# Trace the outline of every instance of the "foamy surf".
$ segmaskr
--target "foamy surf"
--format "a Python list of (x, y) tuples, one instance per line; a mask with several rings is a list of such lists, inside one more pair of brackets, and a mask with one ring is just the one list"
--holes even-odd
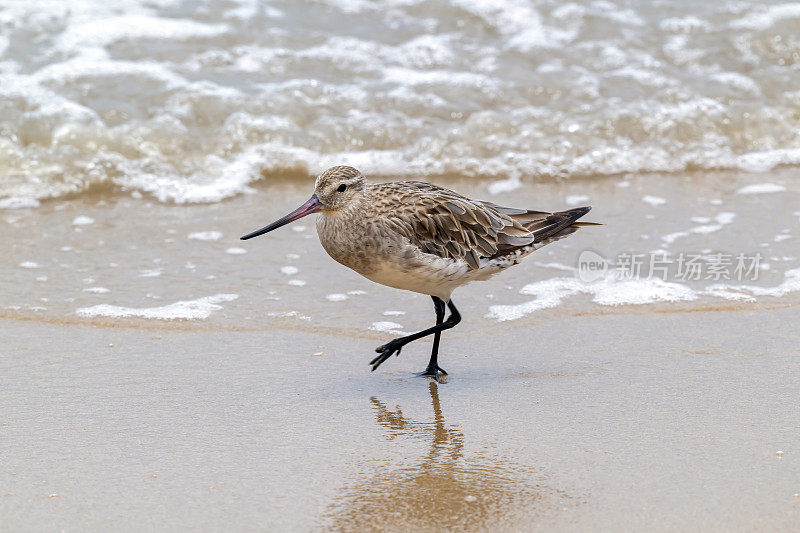
[(534, 300), (514, 305), (495, 305), (490, 307), (486, 317), (499, 321), (515, 320), (535, 312), (561, 305), (566, 299), (578, 295), (588, 295), (592, 297), (592, 302), (601, 306), (619, 306), (694, 301), (703, 297), (737, 301), (756, 301), (758, 297), (773, 297), (777, 298), (800, 291), (800, 269), (794, 269), (784, 272), (785, 280), (772, 288), (746, 284), (733, 284), (715, 283), (699, 289), (690, 287), (682, 283), (665, 281), (659, 278), (620, 280), (615, 271), (611, 271), (602, 279), (588, 284), (575, 277), (553, 278), (529, 284), (520, 290), (520, 294), (534, 296)]
[(206, 319), (215, 311), (223, 309), (220, 303), (236, 300), (239, 296), (235, 294), (218, 294), (193, 300), (179, 301), (161, 307), (141, 308), (136, 308), (102, 304), (90, 307), (80, 308), (75, 312), (80, 316), (90, 318), (94, 317), (127, 318), (135, 317), (148, 319), (165, 320), (201, 320)]
[(351, 164), (374, 176), (455, 175), (491, 179), (490, 194), (508, 192), (533, 179), (699, 169), (736, 169), (761, 173), (778, 165), (800, 165), (800, 79), (792, 61), (785, 59), (773, 43), (790, 42), (796, 32), (793, 4), (768, 7), (754, 0), (725, 4), (628, 5), (582, 0), (562, 5), (535, 5), (517, 0), (405, 2), (276, 1), (258, 8), (248, 0), (209, 4), (195, 14), (162, 2), (72, 0), (48, 5), (45, 17), (39, 3), (7, 3), (0, 8), (0, 21), (13, 21), (0, 39), (0, 98), (14, 104), (1, 108), (0, 209), (35, 207), (38, 200), (105, 188), (131, 194), (145, 193), (162, 202), (215, 202), (251, 191), (253, 182), (290, 173), (317, 173), (334, 164)]

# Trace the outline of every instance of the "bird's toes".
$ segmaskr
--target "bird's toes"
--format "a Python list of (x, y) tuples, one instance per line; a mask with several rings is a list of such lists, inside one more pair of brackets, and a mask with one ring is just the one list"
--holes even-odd
[(404, 344), (396, 342), (397, 338), (385, 344), (378, 347), (374, 350), (378, 353), (389, 351), (393, 351), (392, 352), (396, 351), (399, 353)]
[[(375, 350), (381, 354), (374, 358), (369, 364), (373, 367), (372, 370), (376, 370), (380, 365), (393, 355), (399, 355), (402, 349), (402, 345), (397, 347), (386, 345)], [(383, 347), (383, 350), (379, 349)]]

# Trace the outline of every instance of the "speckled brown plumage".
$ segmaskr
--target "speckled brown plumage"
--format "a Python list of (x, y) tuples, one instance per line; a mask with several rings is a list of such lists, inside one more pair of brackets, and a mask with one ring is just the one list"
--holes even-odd
[[(438, 296), (446, 300), (454, 288), (470, 281), (484, 279), (517, 262), (526, 254), (548, 243), (573, 233), (580, 224), (574, 222), (590, 208), (577, 208), (558, 213), (503, 207), (490, 202), (472, 200), (451, 190), (424, 182), (410, 181), (370, 184), (353, 167), (334, 167), (321, 175), (316, 184), (316, 194), (324, 204), (317, 225), (321, 243), (334, 259), (375, 281), (395, 287)], [(348, 188), (342, 194), (335, 190), (346, 182)], [(349, 198), (337, 198), (348, 193)], [(326, 209), (326, 201), (332, 206)]]

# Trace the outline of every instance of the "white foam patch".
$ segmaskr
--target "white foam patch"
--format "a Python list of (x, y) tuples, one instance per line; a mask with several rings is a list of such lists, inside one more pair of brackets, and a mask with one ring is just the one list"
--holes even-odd
[(239, 255), (246, 254), (247, 250), (243, 248), (237, 247), (231, 247), (227, 249), (226, 248), (226, 253), (233, 255)]
[(788, 294), (800, 291), (800, 268), (788, 270), (784, 274), (785, 280), (779, 285), (772, 287), (766, 287), (751, 285), (743, 285), (717, 284), (712, 286), (715, 290), (724, 292), (734, 296), (728, 299), (740, 299), (739, 295), (744, 294), (753, 297), (782, 297)]
[[(706, 234), (713, 233), (720, 230), (726, 225), (731, 224), (735, 218), (735, 213), (729, 212), (723, 212), (718, 214), (714, 218), (715, 224), (705, 224), (688, 229), (690, 230), (676, 232), (662, 236), (662, 240), (666, 243), (672, 243), (679, 238), (687, 236), (693, 233), (696, 234)], [(710, 222), (712, 220), (705, 217), (698, 217), (691, 219), (695, 222), (697, 218)]]
[(88, 216), (82, 215), (79, 216), (73, 219), (72, 224), (78, 226), (90, 225), (94, 223), (95, 221), (94, 219)]
[(533, 264), (544, 268), (548, 268), (565, 271), (571, 272), (575, 272), (577, 269), (574, 267), (555, 262), (542, 262), (534, 261)]
[[(264, 147), (258, 146), (247, 149), (230, 160), (224, 160), (215, 155), (206, 156), (204, 163), (194, 172), (188, 175), (181, 175), (176, 173), (154, 174), (141, 161), (131, 160), (120, 162), (119, 166), (124, 175), (114, 180), (119, 185), (140, 189), (154, 195), (162, 202), (172, 201), (181, 203), (216, 202), (241, 193), (249, 193), (254, 192), (248, 185), (258, 174), (265, 161), (269, 161), (270, 155), (264, 151)], [(280, 161), (287, 157), (272, 157), (280, 168)]]
[(347, 300), (349, 298), (348, 295), (339, 293), (335, 293), (331, 294), (328, 294), (325, 298), (329, 301), (333, 301), (335, 302)]
[(739, 29), (766, 30), (777, 22), (800, 18), (800, 4), (796, 3), (785, 3), (765, 8), (761, 8), (762, 12), (751, 13), (730, 23), (730, 28)]
[(393, 310), (387, 310), (383, 312), (384, 317), (385, 316), (401, 316), (406, 314), (406, 312), (405, 311)]
[(91, 287), (83, 289), (84, 292), (86, 292), (98, 294), (102, 294), (110, 292), (111, 291), (107, 288), (98, 286), (96, 287)]
[(781, 297), (791, 293), (800, 291), (800, 268), (787, 271), (783, 282), (776, 287), (763, 287), (752, 285), (712, 284), (698, 291), (682, 284), (654, 278), (650, 279), (618, 280), (613, 272), (601, 280), (587, 284), (575, 278), (554, 278), (526, 285), (519, 293), (536, 296), (534, 300), (515, 305), (491, 305), (487, 317), (500, 321), (515, 320), (537, 311), (558, 306), (567, 298), (581, 294), (591, 295), (594, 303), (604, 306), (639, 305), (666, 302), (694, 301), (703, 296), (721, 298), (729, 300), (745, 300), (752, 301), (761, 296)]
[(710, 75), (712, 79), (722, 84), (742, 92), (755, 96), (761, 96), (761, 91), (757, 83), (751, 78), (740, 73), (734, 72), (723, 72)]
[(698, 297), (692, 289), (677, 283), (672, 283), (657, 279), (627, 280), (616, 280), (613, 274), (601, 280), (587, 284), (575, 278), (555, 278), (526, 285), (519, 293), (537, 296), (534, 300), (516, 305), (496, 305), (490, 307), (488, 317), (501, 321), (514, 320), (539, 310), (556, 307), (566, 298), (579, 294), (591, 294), (595, 303), (606, 306), (637, 305), (653, 303), (661, 301), (670, 302), (694, 300)]
[(20, 268), (31, 269), (35, 269), (40, 267), (41, 266), (37, 263), (32, 261), (26, 261), (19, 263)]
[(148, 319), (167, 320), (199, 320), (206, 319), (215, 311), (223, 309), (220, 303), (232, 301), (239, 297), (235, 294), (219, 294), (211, 296), (203, 297), (195, 300), (179, 301), (162, 307), (144, 308), (133, 308), (104, 304), (78, 309), (77, 314), (84, 317), (99, 317), (122, 318), (136, 317)]
[(642, 198), (642, 201), (649, 204), (653, 206), (658, 206), (666, 204), (666, 199), (659, 197), (647, 195)]
[(6, 198), (0, 199), (0, 209), (15, 209), (34, 208), (39, 206), (40, 202), (34, 198), (20, 197), (10, 197)]
[(735, 218), (735, 213), (729, 212), (721, 212), (714, 218), (717, 223), (721, 225), (725, 225), (729, 224), (733, 222)]
[(679, 238), (689, 235), (689, 233), (685, 231), (678, 231), (680, 232), (675, 232), (662, 236), (662, 240), (667, 243), (672, 243)]
[(162, 273), (162, 269), (158, 268), (154, 269), (148, 269), (140, 270), (139, 273), (139, 277), (157, 277), (161, 275)]
[(507, 179), (496, 181), (488, 185), (488, 190), (490, 194), (495, 195), (516, 190), (522, 186), (519, 176), (515, 174)]
[(717, 284), (707, 287), (703, 292), (703, 293), (713, 297), (721, 298), (734, 301), (756, 301), (754, 297), (736, 290), (732, 290), (729, 286), (722, 284)]
[(736, 191), (737, 194), (764, 194), (782, 192), (786, 190), (784, 186), (772, 183), (762, 183), (760, 184), (754, 184), (746, 186), (741, 188)]
[(65, 48), (82, 50), (86, 45), (94, 47), (105, 46), (119, 40), (146, 39), (166, 39), (181, 40), (196, 37), (208, 37), (220, 35), (229, 29), (226, 25), (218, 24), (206, 24), (187, 19), (167, 18), (160, 18), (142, 15), (128, 15), (117, 17), (103, 18), (70, 27), (61, 37), (60, 44)]
[[(737, 156), (731, 159), (720, 154), (712, 158), (707, 159), (707, 161), (715, 160), (724, 167), (737, 168), (747, 172), (766, 172), (780, 165), (795, 165), (800, 164), (800, 149), (788, 148), (790, 149), (778, 149), (762, 152), (757, 152), (749, 153)], [(700, 164), (704, 168), (712, 169), (706, 164)]]
[(220, 239), (224, 236), (221, 232), (217, 231), (204, 231), (202, 232), (196, 232), (188, 234), (188, 238), (193, 240), (208, 241), (215, 241)]
[(380, 321), (376, 322), (373, 322), (369, 329), (376, 331), (387, 332), (395, 334), (403, 334), (402, 325), (394, 322), (388, 321)]
[(311, 320), (311, 317), (300, 313), (297, 311), (288, 311), (284, 312), (268, 312), (267, 316), (271, 317), (282, 318), (296, 318), (300, 320), (308, 321)]
[(695, 227), (690, 230), (693, 233), (701, 234), (705, 234), (712, 233), (718, 231), (722, 228), (723, 225), (715, 224), (713, 225), (704, 225)]
[(352, 290), (347, 292), (348, 295), (363, 295), (367, 294), (367, 292), (362, 290)]
[(304, 286), (308, 283), (306, 281), (298, 279), (290, 279), (288, 282), (289, 285), (294, 286)]
[(590, 199), (590, 197), (586, 195), (568, 195), (565, 199), (566, 205), (571, 206), (575, 206), (587, 203)]
[(298, 273), (299, 269), (294, 266), (288, 265), (280, 268), (280, 272), (285, 275), (293, 275)]

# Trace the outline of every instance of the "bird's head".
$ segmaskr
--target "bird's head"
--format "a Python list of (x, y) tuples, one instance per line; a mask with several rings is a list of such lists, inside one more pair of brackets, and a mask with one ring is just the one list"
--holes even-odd
[(366, 186), (365, 178), (357, 169), (347, 166), (337, 166), (328, 169), (316, 179), (315, 191), (311, 198), (298, 208), (284, 217), (261, 229), (244, 236), (240, 239), (245, 240), (264, 234), (312, 213), (321, 212), (332, 217), (338, 212), (354, 205), (356, 200), (363, 192)]
[(366, 180), (359, 170), (349, 166), (335, 166), (325, 171), (316, 179), (314, 195), (318, 198), (323, 212), (334, 212), (352, 205), (354, 201), (365, 188)]

